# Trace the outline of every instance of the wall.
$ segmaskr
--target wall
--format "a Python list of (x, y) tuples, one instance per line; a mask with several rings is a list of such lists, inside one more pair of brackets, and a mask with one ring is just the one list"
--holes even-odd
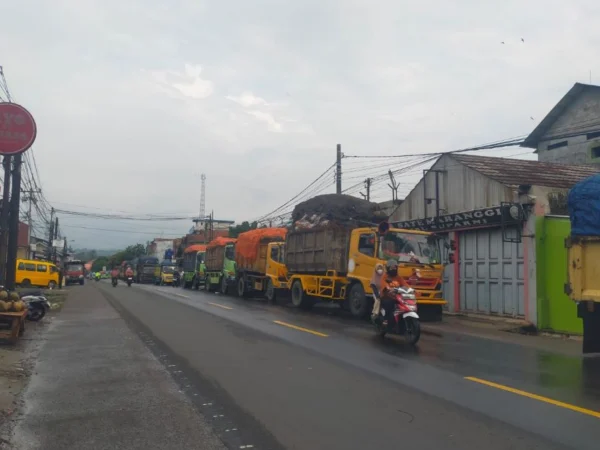
[[(439, 179), (439, 204), (441, 210), (440, 214), (455, 213), (499, 205), (502, 201), (514, 201), (514, 194), (512, 189), (485, 176), (460, 163), (448, 155), (443, 155), (432, 167), (432, 169), (447, 171), (438, 175)], [(427, 217), (434, 217), (436, 213), (435, 196), (435, 173), (429, 172), (426, 177), (421, 179), (390, 219), (391, 222), (419, 219), (424, 218), (424, 197), (423, 188), (425, 184), (427, 197), (434, 199), (427, 206)]]
[[(598, 124), (600, 120), (600, 89), (587, 89), (569, 106), (546, 133), (538, 145), (538, 161), (569, 164), (600, 164), (600, 158), (593, 158), (591, 154), (591, 147), (600, 146), (600, 137), (587, 141), (586, 132), (591, 130), (596, 131), (600, 128)], [(573, 131), (574, 127), (581, 135), (572, 137), (547, 140), (548, 137), (557, 136)], [(567, 140), (569, 146), (548, 150), (547, 146)]]
[(567, 281), (567, 252), (564, 246), (564, 240), (570, 233), (570, 222), (568, 217), (548, 216), (537, 216), (536, 222), (537, 272), (537, 295), (538, 329), (573, 334), (582, 334), (582, 322), (577, 316), (575, 303), (564, 293), (564, 285)]

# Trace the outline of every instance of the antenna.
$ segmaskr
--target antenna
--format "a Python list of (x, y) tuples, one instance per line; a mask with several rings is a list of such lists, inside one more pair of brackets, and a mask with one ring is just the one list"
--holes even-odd
[(203, 172), (203, 174), (201, 174), (201, 195), (200, 200), (199, 215), (199, 219), (202, 220), (205, 216), (205, 188), (206, 176)]

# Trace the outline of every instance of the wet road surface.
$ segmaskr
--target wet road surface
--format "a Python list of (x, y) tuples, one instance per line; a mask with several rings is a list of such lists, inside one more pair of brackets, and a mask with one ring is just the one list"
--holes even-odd
[(162, 355), (174, 378), (185, 377), (179, 383), (209, 420), (219, 436), (237, 432), (258, 448), (296, 448), (300, 449), (339, 448), (359, 449), (392, 446), (398, 441), (416, 448), (498, 448), (556, 448), (597, 449), (600, 436), (600, 401), (597, 360), (566, 355), (457, 333), (425, 333), (416, 349), (404, 344), (400, 337), (376, 338), (368, 324), (324, 314), (303, 312), (255, 301), (167, 287), (140, 286), (112, 288), (107, 282), (96, 285), (136, 331), (149, 338), (158, 356)]

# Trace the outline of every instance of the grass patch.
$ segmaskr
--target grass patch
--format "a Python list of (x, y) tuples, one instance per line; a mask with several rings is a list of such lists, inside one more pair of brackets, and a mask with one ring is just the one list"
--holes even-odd
[(44, 294), (48, 300), (51, 306), (51, 311), (60, 311), (64, 305), (68, 294), (68, 291), (65, 289), (54, 289), (52, 290), (44, 290)]

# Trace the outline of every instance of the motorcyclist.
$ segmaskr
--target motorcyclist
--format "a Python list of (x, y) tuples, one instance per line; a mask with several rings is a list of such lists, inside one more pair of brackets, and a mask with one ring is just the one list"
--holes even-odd
[(113, 282), (116, 282), (118, 280), (119, 272), (119, 268), (116, 266), (115, 265), (111, 271), (111, 278)]
[(133, 271), (130, 265), (128, 265), (125, 272), (125, 276), (128, 277), (133, 277)]
[(398, 261), (391, 259), (386, 262), (385, 274), (382, 278), (380, 291), (381, 297), (381, 306), (385, 312), (383, 324), (387, 325), (387, 318), (390, 318), (395, 308), (395, 300), (391, 294), (394, 289), (400, 287), (410, 288), (410, 286), (403, 277), (398, 274)]
[(374, 272), (370, 282), (370, 286), (373, 292), (373, 297), (374, 301), (371, 319), (374, 321), (379, 317), (380, 305), (381, 301), (380, 290), (382, 284), (382, 280), (384, 275), (384, 268), (383, 264), (376, 264)]

